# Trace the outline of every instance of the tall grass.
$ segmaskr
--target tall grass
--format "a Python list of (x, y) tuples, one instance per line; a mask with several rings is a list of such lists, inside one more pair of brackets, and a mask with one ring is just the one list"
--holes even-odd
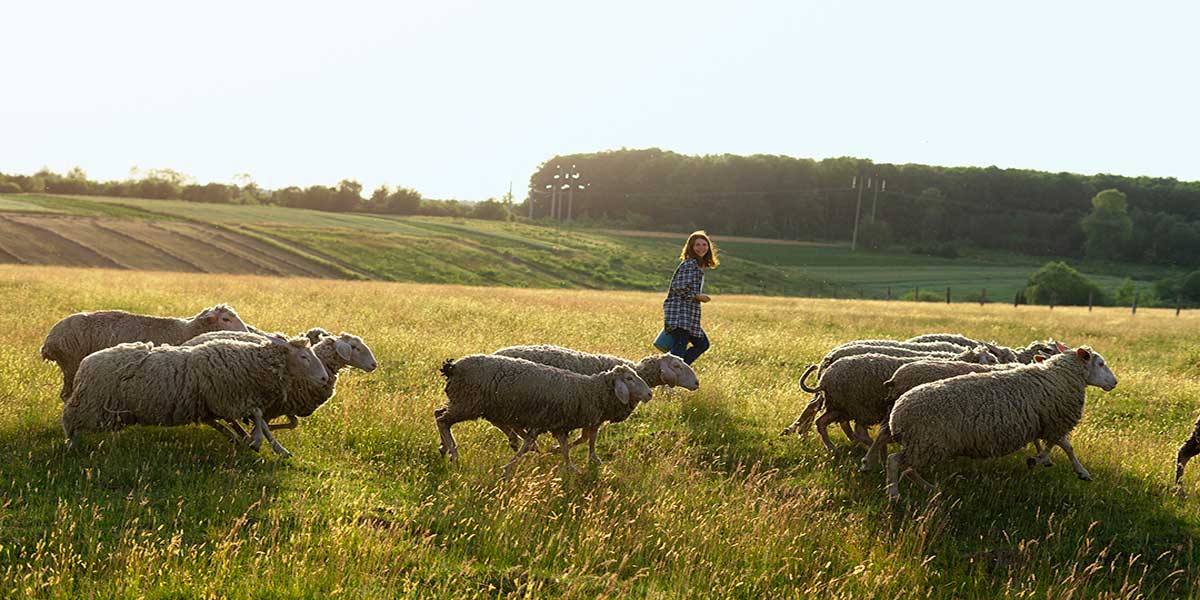
[[(658, 293), (537, 290), (14, 267), (0, 267), (0, 460), (0, 597), (653, 597), (1195, 597), (1198, 473), (1190, 474), (1182, 497), (1169, 486), (1175, 447), (1190, 430), (1198, 389), (1200, 315), (1153, 310), (1053, 309), (717, 296), (704, 313), (713, 348), (696, 365), (703, 387), (695, 393), (660, 391), (627, 422), (604, 429), (598, 449), (605, 463), (578, 476), (562, 474), (555, 455), (528, 456), (508, 481), (499, 472), (510, 453), (502, 435), (482, 422), (458, 425), (462, 464), (449, 466), (438, 453), (432, 410), (442, 402), (440, 360), (511, 344), (546, 342), (636, 357), (646, 353), (661, 317)], [(950, 330), (1014, 345), (1049, 336), (1094, 347), (1106, 356), (1121, 381), (1113, 393), (1093, 392), (1073, 444), (1095, 481), (1077, 481), (1060, 453), (1053, 468), (1027, 471), (1022, 457), (946, 463), (929, 474), (941, 484), (933, 497), (906, 486), (903, 506), (888, 506), (881, 473), (858, 473), (859, 451), (840, 439), (837, 452), (827, 453), (811, 433), (801, 439), (776, 437), (806, 401), (796, 391), (795, 376), (834, 343), (861, 337), (900, 337)], [(82, 437), (82, 450), (66, 452), (59, 423), (58, 372), (36, 352), (49, 326), (72, 311), (107, 308), (186, 316), (220, 300), (232, 303), (246, 320), (266, 329), (298, 331), (315, 325), (362, 334), (382, 363), (378, 372), (343, 375), (336, 398), (279, 440), (296, 455), (291, 461), (234, 448), (207, 427), (139, 428)]]

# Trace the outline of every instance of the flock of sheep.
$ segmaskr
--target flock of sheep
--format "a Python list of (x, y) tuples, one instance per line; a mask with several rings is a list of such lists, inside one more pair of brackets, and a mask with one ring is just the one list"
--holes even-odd
[[(905, 340), (858, 340), (834, 348), (802, 374), (799, 387), (815, 396), (782, 435), (802, 432), (814, 424), (826, 448), (834, 449), (826, 428), (836, 422), (850, 440), (868, 447), (860, 469), (875, 468), (891, 443), (901, 448), (887, 457), (887, 496), (898, 499), (900, 478), (906, 474), (928, 490), (933, 487), (918, 471), (954, 457), (986, 458), (1008, 455), (1032, 443), (1035, 453), (1027, 464), (1051, 466), (1049, 454), (1055, 445), (1063, 449), (1080, 479), (1091, 479), (1070, 445), (1070, 433), (1082, 416), (1087, 385), (1112, 390), (1118, 382), (1102, 356), (1085, 346), (1073, 349), (1051, 340), (1013, 349), (953, 334), (929, 334)], [(350, 366), (370, 373), (379, 366), (363, 339), (345, 332), (335, 337), (319, 327), (292, 338), (247, 326), (230, 306), (217, 305), (186, 319), (107, 311), (73, 314), (53, 326), (40, 352), (43, 358), (57, 363), (63, 372), (63, 429), (72, 448), (82, 431), (114, 431), (133, 424), (165, 426), (206, 423), (234, 442), (258, 450), (265, 438), (280, 456), (290, 456), (271, 431), (292, 428), (333, 396), (339, 371)], [(569, 453), (571, 447), (587, 441), (590, 461), (599, 462), (594, 448), (601, 425), (625, 421), (637, 406), (652, 399), (652, 387), (667, 386), (698, 390), (698, 376), (681, 359), (669, 354), (650, 355), (637, 362), (548, 345), (507, 347), (490, 354), (473, 354), (442, 364), (447, 403), (434, 411), (442, 452), (456, 461), (459, 451), (450, 427), (459, 422), (483, 418), (505, 434), (515, 455), (504, 467), (506, 477), (523, 454), (535, 449), (542, 432), (555, 436), (565, 469), (576, 470)], [(1189, 458), (1200, 453), (1200, 422), (1177, 454), (1176, 481)], [(818, 382), (811, 388), (807, 380), (815, 370)], [(568, 437), (575, 429), (582, 433), (572, 444)], [(880, 426), (873, 440), (868, 427)]]
[[(134, 424), (164, 426), (206, 423), (236, 443), (244, 443), (257, 452), (264, 438), (279, 455), (291, 455), (274, 437), (271, 430), (295, 428), (299, 417), (308, 416), (334, 394), (339, 370), (349, 366), (370, 372), (377, 368), (377, 361), (361, 338), (344, 332), (336, 337), (317, 327), (295, 338), (265, 333), (244, 323), (231, 306), (217, 305), (187, 319), (141, 315), (116, 310), (73, 314), (54, 324), (41, 349), (41, 358), (57, 363), (62, 371), (63, 427), (70, 447), (75, 447), (78, 433), (89, 431), (115, 431)], [(247, 434), (238, 422), (252, 423), (252, 432)], [(270, 424), (272, 418), (287, 417), (287, 423)]]

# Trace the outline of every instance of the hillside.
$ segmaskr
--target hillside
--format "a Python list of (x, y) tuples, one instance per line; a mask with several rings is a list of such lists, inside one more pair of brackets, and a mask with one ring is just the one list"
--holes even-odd
[[(682, 236), (657, 232), (570, 229), (515, 223), (430, 217), (408, 217), (331, 213), (301, 209), (120, 198), (25, 195), (0, 195), (0, 262), (145, 270), (247, 274), (522, 287), (647, 290), (660, 290), (671, 274)], [(949, 286), (954, 300), (977, 300), (985, 291), (989, 300), (1008, 303), (1045, 258), (989, 253), (952, 260), (904, 253), (851, 252), (845, 246), (732, 237), (724, 239), (714, 226), (723, 265), (708, 278), (708, 291), (720, 293), (857, 298), (899, 297), (917, 288), (943, 296)], [(1164, 269), (1141, 266), (1130, 272), (1108, 264), (1089, 273), (1103, 288), (1114, 289), (1126, 275), (1151, 277)]]

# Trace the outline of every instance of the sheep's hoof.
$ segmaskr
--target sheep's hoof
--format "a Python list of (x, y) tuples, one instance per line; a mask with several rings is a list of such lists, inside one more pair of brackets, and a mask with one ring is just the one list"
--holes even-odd
[(603, 464), (603, 461), (596, 456), (590, 456), (589, 458), (589, 462), (594, 465), (598, 466)]
[(1028, 470), (1029, 469), (1031, 469), (1035, 467), (1037, 463), (1037, 461), (1035, 457), (1027, 457), (1026, 462)]
[(444, 456), (447, 454), (447, 450), (446, 445), (443, 444), (439, 445), (439, 451), (442, 456)]
[(68, 451), (72, 451), (78, 448), (78, 444), (76, 438), (69, 438), (66, 443), (66, 447)]
[(281, 445), (276, 443), (272, 445), (272, 449), (282, 458), (290, 458), (292, 455), (288, 450)]
[(1090, 482), (1092, 480), (1090, 475), (1091, 474), (1085, 471), (1086, 472), (1080, 473), (1078, 475), (1079, 479)]

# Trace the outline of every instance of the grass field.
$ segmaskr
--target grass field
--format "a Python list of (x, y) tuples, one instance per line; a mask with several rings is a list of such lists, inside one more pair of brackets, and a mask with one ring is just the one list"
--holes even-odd
[[(714, 348), (695, 365), (703, 386), (696, 392), (659, 393), (626, 422), (604, 429), (598, 449), (605, 463), (578, 476), (560, 474), (554, 455), (528, 456), (509, 481), (499, 477), (510, 452), (501, 435), (480, 421), (456, 426), (462, 462), (452, 467), (441, 458), (431, 411), (443, 401), (438, 366), (443, 359), (518, 343), (555, 343), (635, 357), (646, 354), (661, 317), (659, 293), (452, 286), (42, 267), (0, 265), (0, 325), (7, 333), (0, 345), (0, 597), (66, 598), (295, 597), (613, 597), (684, 598), (707, 597), (1196, 597), (1200, 575), (1200, 471), (1189, 472), (1183, 497), (1170, 488), (1174, 450), (1190, 430), (1200, 392), (1200, 315), (1158, 310), (1083, 309), (869, 302), (717, 295), (704, 313)], [(1078, 481), (1059, 452), (1053, 468), (1028, 471), (1022, 454), (989, 461), (952, 461), (928, 473), (941, 487), (932, 497), (905, 483), (903, 505), (890, 509), (883, 492), (883, 474), (857, 472), (859, 452), (844, 442), (830, 455), (811, 432), (800, 439), (776, 437), (803, 406), (795, 377), (830, 346), (852, 338), (907, 336), (950, 330), (1015, 345), (1046, 336), (1092, 345), (1108, 359), (1121, 384), (1109, 394), (1093, 388), (1073, 445), (1095, 481)], [(66, 452), (59, 423), (58, 372), (36, 352), (51, 324), (71, 312), (102, 307), (185, 316), (217, 301), (231, 302), (249, 323), (293, 332), (316, 325), (363, 334), (382, 365), (374, 374), (344, 373), (337, 396), (294, 431), (280, 432), (279, 440), (296, 455), (288, 461), (235, 449), (207, 427), (140, 428), (83, 437), (81, 451)]]

